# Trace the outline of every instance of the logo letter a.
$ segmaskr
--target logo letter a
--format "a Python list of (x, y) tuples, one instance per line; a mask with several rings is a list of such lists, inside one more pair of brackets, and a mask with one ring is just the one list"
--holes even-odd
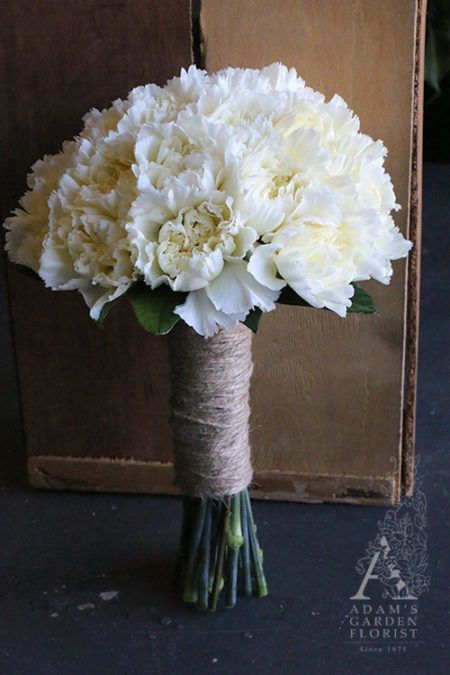
[(368, 582), (372, 579), (379, 579), (378, 575), (372, 573), (380, 555), (380, 551), (377, 551), (374, 555), (359, 588), (356, 594), (349, 599), (356, 600), (366, 600), (370, 599), (370, 597), (363, 595)]

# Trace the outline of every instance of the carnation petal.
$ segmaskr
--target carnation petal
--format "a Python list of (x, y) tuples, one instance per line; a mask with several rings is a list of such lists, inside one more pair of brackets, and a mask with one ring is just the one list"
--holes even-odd
[(237, 325), (238, 321), (244, 319), (245, 315), (241, 318), (229, 315), (219, 310), (217, 310), (207, 295), (204, 289), (189, 292), (184, 304), (176, 306), (174, 312), (199, 334), (207, 338), (211, 337), (218, 332), (219, 328), (232, 329)]
[(275, 232), (282, 222), (285, 216), (286, 208), (285, 200), (279, 199), (280, 200), (262, 201), (260, 204), (251, 204), (250, 212), (246, 220), (247, 225), (252, 228), (261, 236), (270, 233)]
[(226, 263), (221, 274), (206, 287), (206, 292), (216, 308), (228, 314), (247, 314), (249, 310), (256, 306), (263, 311), (272, 311), (275, 307), (275, 301), (280, 293), (262, 285), (250, 274), (244, 261)]
[(286, 285), (286, 281), (277, 277), (277, 267), (275, 261), (275, 255), (277, 250), (277, 246), (272, 244), (268, 244), (257, 247), (250, 259), (247, 269), (259, 283), (268, 288), (274, 290), (280, 290)]
[(128, 290), (130, 284), (125, 284), (113, 289), (99, 286), (87, 285), (79, 290), (82, 295), (85, 302), (90, 309), (90, 314), (91, 318), (97, 321), (99, 320), (103, 307), (109, 302), (116, 300)]

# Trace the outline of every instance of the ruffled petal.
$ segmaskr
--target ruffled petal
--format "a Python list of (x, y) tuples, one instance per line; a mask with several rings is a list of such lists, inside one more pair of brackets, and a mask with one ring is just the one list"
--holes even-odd
[(174, 312), (187, 324), (191, 327), (199, 334), (207, 338), (211, 337), (218, 332), (219, 328), (230, 329), (234, 328), (237, 324), (239, 320), (243, 320), (245, 316), (228, 315), (221, 311), (217, 310), (206, 294), (205, 289), (189, 292), (184, 304), (176, 306)]
[(246, 316), (249, 310), (256, 306), (263, 311), (270, 311), (274, 309), (279, 292), (268, 288), (259, 283), (247, 270), (247, 264), (243, 261), (226, 263), (222, 272), (215, 280), (208, 285), (206, 292), (216, 308), (228, 314), (242, 314)]
[(280, 290), (286, 285), (286, 281), (277, 277), (277, 267), (275, 261), (275, 255), (278, 247), (273, 244), (259, 246), (251, 256), (247, 269), (259, 283), (268, 288), (274, 290)]
[(90, 309), (90, 315), (93, 320), (98, 320), (104, 305), (117, 299), (127, 291), (130, 284), (126, 284), (113, 289), (106, 289), (100, 286), (94, 286), (90, 285), (79, 289), (82, 296), (87, 305)]

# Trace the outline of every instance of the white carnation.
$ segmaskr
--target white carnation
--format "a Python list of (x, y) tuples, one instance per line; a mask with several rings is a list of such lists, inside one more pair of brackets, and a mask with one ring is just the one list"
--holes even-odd
[(256, 231), (242, 224), (233, 209), (233, 200), (223, 192), (202, 190), (196, 187), (179, 186), (162, 193), (150, 189), (141, 194), (134, 204), (132, 213), (133, 219), (128, 228), (133, 249), (135, 265), (152, 289), (166, 282), (176, 291), (190, 291), (206, 286), (220, 274), (226, 261), (243, 258), (257, 238)]
[(30, 190), (24, 194), (19, 203), (21, 208), (15, 210), (13, 215), (6, 219), (4, 226), (7, 230), (5, 248), (13, 262), (29, 267), (34, 271), (38, 273), (43, 242), (48, 230), (49, 212), (48, 200), (51, 194), (56, 188), (63, 172), (72, 164), (76, 148), (75, 143), (65, 143), (62, 153), (52, 156), (47, 156), (35, 163), (27, 181)]
[(308, 87), (295, 71), (277, 63), (260, 70), (228, 68), (211, 75), (192, 66), (162, 87), (151, 84), (135, 88), (125, 101), (117, 100), (107, 111), (92, 110), (84, 119), (84, 128), (77, 139), (65, 145), (62, 153), (35, 163), (19, 208), (6, 222), (6, 247), (12, 260), (35, 269), (52, 290), (78, 289), (90, 308), (92, 317), (98, 319), (105, 304), (121, 296), (138, 280), (154, 289), (163, 284), (186, 296), (175, 312), (201, 335), (211, 336), (221, 327), (230, 329), (254, 308), (269, 312), (286, 284), (314, 307), (326, 307), (344, 317), (355, 289), (351, 282), (373, 278), (388, 284), (392, 273), (391, 261), (406, 255), (411, 245), (397, 229), (390, 213), (398, 209), (390, 176), (384, 171), (385, 147), (359, 131), (359, 120), (338, 95), (329, 101)]

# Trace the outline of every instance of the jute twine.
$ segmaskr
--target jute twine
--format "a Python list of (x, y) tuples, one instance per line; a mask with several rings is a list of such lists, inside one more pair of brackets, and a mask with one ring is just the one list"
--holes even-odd
[(221, 497), (234, 494), (247, 487), (252, 476), (249, 441), (249, 389), (252, 370), (251, 331), (241, 324), (231, 331), (220, 330), (213, 338), (205, 339), (197, 334), (185, 324), (180, 322), (169, 335), (169, 343), (172, 392), (172, 428), (175, 457), (175, 481), (185, 495), (200, 497)]

